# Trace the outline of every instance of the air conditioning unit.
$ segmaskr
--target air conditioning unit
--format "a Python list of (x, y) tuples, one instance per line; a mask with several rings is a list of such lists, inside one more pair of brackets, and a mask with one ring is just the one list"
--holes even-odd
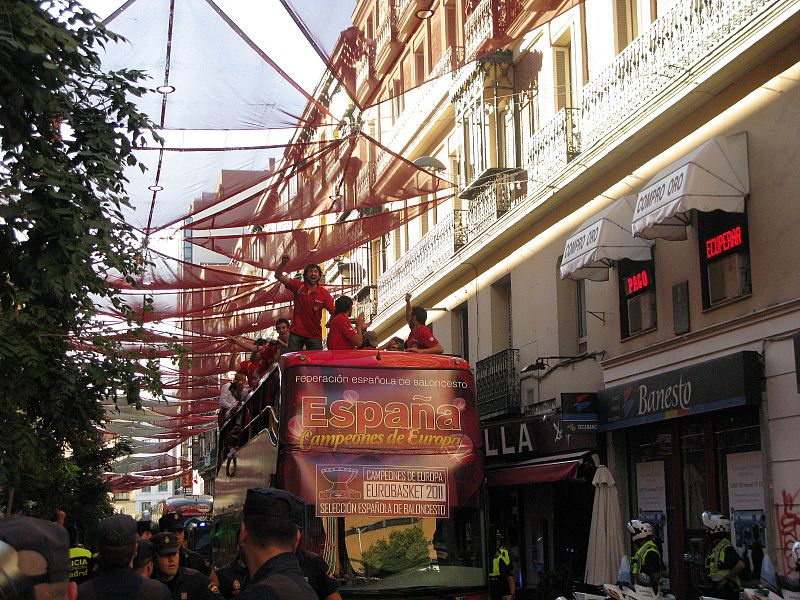
[(657, 320), (655, 292), (646, 292), (633, 297), (627, 300), (628, 324), (628, 331), (630, 335), (656, 327)]
[(722, 259), (708, 264), (707, 268), (709, 300), (711, 304), (717, 303), (751, 293), (749, 254), (738, 253), (729, 255)]

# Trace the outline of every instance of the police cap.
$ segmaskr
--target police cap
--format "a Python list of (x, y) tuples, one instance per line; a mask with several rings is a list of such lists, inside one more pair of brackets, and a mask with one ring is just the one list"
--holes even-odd
[(304, 503), (294, 495), (287, 491), (273, 488), (252, 488), (247, 490), (243, 511), (244, 516), (261, 516), (286, 520), (298, 526), (302, 526)]
[(152, 543), (148, 540), (139, 540), (138, 542), (137, 551), (134, 559), (133, 568), (138, 569), (146, 565), (150, 561), (154, 560), (154, 548)]
[(177, 537), (172, 532), (162, 532), (153, 537), (151, 540), (154, 552), (159, 556), (163, 556), (179, 552), (180, 548), (180, 543)]
[(180, 514), (176, 512), (167, 512), (158, 521), (160, 531), (165, 532), (169, 531), (173, 532), (178, 531), (183, 531), (184, 527), (184, 522)]
[(24, 516), (10, 516), (0, 520), (0, 541), (4, 542), (18, 551), (32, 551), (41, 554), (47, 561), (47, 582), (52, 583), (67, 581), (70, 576), (69, 537), (65, 528), (56, 524), (40, 519)]
[(130, 515), (120, 514), (114, 514), (102, 520), (98, 526), (98, 545), (108, 547), (123, 547), (131, 545), (135, 543), (137, 539), (137, 526), (135, 521)]

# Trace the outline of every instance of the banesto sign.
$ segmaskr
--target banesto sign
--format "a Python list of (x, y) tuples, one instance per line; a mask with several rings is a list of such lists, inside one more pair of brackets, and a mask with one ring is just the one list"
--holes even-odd
[(760, 359), (756, 352), (746, 351), (650, 377), (598, 392), (598, 429), (604, 431), (713, 411), (740, 405), (758, 403), (763, 380)]

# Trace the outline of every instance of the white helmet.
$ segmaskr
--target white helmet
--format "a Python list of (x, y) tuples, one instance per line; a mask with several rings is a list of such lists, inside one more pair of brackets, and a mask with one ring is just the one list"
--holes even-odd
[(653, 536), (654, 531), (653, 527), (650, 523), (636, 519), (632, 519), (627, 524), (627, 528), (634, 541)]
[(712, 534), (717, 533), (729, 533), (731, 525), (730, 520), (719, 513), (712, 511), (706, 511), (702, 513), (702, 520), (703, 524)]

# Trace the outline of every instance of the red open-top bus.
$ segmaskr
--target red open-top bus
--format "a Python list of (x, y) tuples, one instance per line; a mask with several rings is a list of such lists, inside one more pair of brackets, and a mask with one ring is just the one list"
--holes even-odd
[(475, 600), (487, 598), (483, 476), (479, 421), (475, 403), (475, 383), (468, 364), (459, 357), (371, 351), (318, 351), (287, 354), (261, 385), (232, 423), (223, 427), (218, 475), (215, 486), (215, 564), (220, 567), (234, 556), (245, 491), (250, 487), (271, 485), (293, 492), (307, 504), (302, 545), (326, 558), (345, 598), (425, 598)]

